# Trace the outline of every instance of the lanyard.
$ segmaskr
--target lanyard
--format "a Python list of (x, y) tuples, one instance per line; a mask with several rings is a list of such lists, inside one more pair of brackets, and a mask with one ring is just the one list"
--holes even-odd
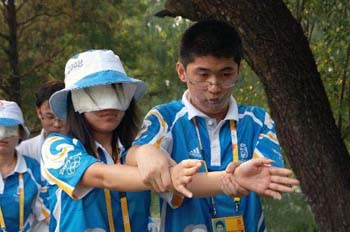
[[(237, 132), (236, 127), (236, 123), (234, 120), (230, 120), (231, 141), (232, 147), (232, 152), (233, 162), (239, 162), (238, 145)], [(199, 131), (198, 123), (197, 122), (196, 118), (193, 118), (192, 120), (195, 128), (200, 151), (202, 156), (202, 159), (205, 161), (204, 154), (205, 154)], [(217, 210), (216, 209), (214, 197), (212, 196), (210, 199), (212, 207), (213, 218), (214, 217), (216, 217)], [(240, 205), (240, 198), (238, 197), (234, 197), (235, 208), (236, 212), (238, 212)], [(208, 173), (208, 168), (206, 162), (205, 162), (204, 163), (205, 172)]]
[[(23, 174), (21, 173), (18, 174), (19, 182), (19, 208), (20, 206), (19, 211), (20, 216), (19, 219), (19, 231), (22, 231), (24, 227), (24, 185)], [(2, 210), (0, 205), (0, 224), (2, 231), (6, 231), (6, 226)]]
[[(131, 231), (130, 222), (129, 216), (127, 199), (126, 194), (125, 192), (119, 192), (121, 206), (123, 223), (124, 227), (124, 232), (129, 232)], [(110, 232), (115, 232), (114, 226), (113, 213), (112, 206), (111, 193), (109, 189), (104, 189), (106, 207), (107, 209), (108, 222), (109, 224)], [(98, 151), (100, 159), (105, 163), (107, 163), (107, 161), (102, 149), (99, 148)], [(116, 158), (115, 160), (116, 164), (118, 162), (118, 158)], [(115, 156), (118, 157), (118, 156), (119, 155)]]
[[(233, 158), (233, 162), (239, 162), (238, 145), (237, 131), (236, 126), (236, 122), (232, 120), (230, 120), (230, 128), (231, 134), (232, 146)], [(239, 210), (240, 204), (240, 197), (234, 197), (235, 208), (236, 212)]]

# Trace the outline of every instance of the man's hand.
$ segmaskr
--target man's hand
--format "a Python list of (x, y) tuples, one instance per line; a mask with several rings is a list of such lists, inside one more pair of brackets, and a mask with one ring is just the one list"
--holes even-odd
[(284, 168), (271, 167), (271, 163), (274, 161), (264, 158), (260, 158), (258, 159), (253, 159), (243, 163), (235, 170), (234, 175), (238, 184), (247, 190), (255, 192), (262, 196), (267, 196), (272, 197), (275, 199), (281, 199), (282, 197), (281, 192), (293, 192), (292, 186), (299, 185), (299, 181), (295, 179), (287, 176), (292, 174), (291, 170)]
[(236, 168), (241, 164), (237, 162), (235, 163), (231, 162), (227, 167), (225, 171), (227, 173), (223, 176), (222, 181), (221, 188), (224, 193), (229, 196), (238, 197), (240, 197), (245, 196), (249, 194), (249, 191), (238, 184), (238, 183), (234, 177), (233, 174), (236, 169)]
[(170, 167), (176, 165), (176, 162), (171, 159), (169, 155), (165, 152), (161, 150), (150, 144), (141, 146), (131, 149), (135, 149), (135, 159), (142, 179), (144, 184), (152, 187), (153, 191), (160, 192), (171, 191), (173, 187), (170, 172)]
[(186, 185), (192, 181), (192, 176), (196, 174), (203, 163), (203, 161), (194, 159), (187, 159), (180, 162), (180, 163), (176, 165), (171, 168), (171, 176), (174, 189), (185, 196), (190, 198), (194, 195), (187, 189)]

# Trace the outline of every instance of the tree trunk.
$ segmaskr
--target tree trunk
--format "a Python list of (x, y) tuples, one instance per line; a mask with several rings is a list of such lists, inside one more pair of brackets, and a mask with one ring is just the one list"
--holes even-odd
[(9, 58), (11, 71), (8, 82), (9, 84), (9, 88), (12, 90), (10, 91), (9, 100), (11, 100), (16, 101), (19, 105), (21, 104), (20, 89), (20, 78), (18, 62), (17, 33), (17, 28), (16, 11), (15, 0), (8, 0), (6, 10), (7, 8), (7, 20), (9, 31)]
[(319, 74), (307, 40), (299, 24), (281, 0), (210, 0), (167, 0), (164, 10), (157, 15), (162, 16), (181, 16), (194, 20), (212, 18), (227, 22), (236, 28), (242, 37), (245, 59), (261, 79), (266, 92), (272, 116), (276, 123), (276, 128), (281, 145), (296, 175), (301, 182), (301, 186), (313, 211), (320, 231), (350, 231), (350, 158), (337, 127)]
[(16, 101), (20, 106), (21, 102), (20, 87), (21, 87), (20, 80), (20, 76), (18, 60), (18, 50), (17, 43), (18, 45), (17, 32), (16, 5), (14, 0), (9, 0), (7, 1), (3, 1), (4, 7), (3, 12), (4, 16), (4, 20), (6, 21), (8, 28), (8, 35), (5, 35), (4, 38), (8, 43), (8, 47), (2, 47), (7, 55), (9, 62), (9, 66), (10, 70), (9, 74), (2, 74), (2, 83), (3, 83), (1, 87), (6, 96), (7, 100)]

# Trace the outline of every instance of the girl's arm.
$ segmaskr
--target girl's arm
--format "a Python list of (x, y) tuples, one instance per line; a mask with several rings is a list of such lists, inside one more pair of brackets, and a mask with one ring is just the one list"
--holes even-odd
[(144, 184), (137, 168), (132, 166), (119, 164), (111, 165), (106, 164), (99, 162), (91, 165), (85, 172), (82, 178), (79, 183), (78, 187), (92, 187), (105, 188), (120, 191), (140, 191), (150, 189), (150, 187)]

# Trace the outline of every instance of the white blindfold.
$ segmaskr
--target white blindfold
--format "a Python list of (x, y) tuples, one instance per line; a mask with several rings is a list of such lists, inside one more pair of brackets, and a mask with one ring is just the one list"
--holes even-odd
[(95, 86), (81, 89), (71, 90), (72, 100), (75, 112), (83, 113), (96, 111), (108, 109), (114, 109), (122, 111), (126, 111), (127, 110), (134, 95), (137, 87), (135, 84), (126, 84), (115, 84), (111, 85)]
[(14, 136), (18, 136), (18, 125), (12, 126), (1, 126), (0, 124), (0, 140), (8, 137)]

